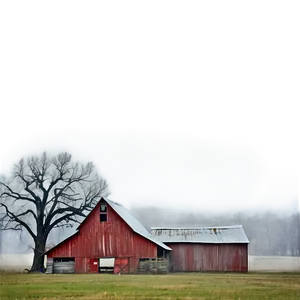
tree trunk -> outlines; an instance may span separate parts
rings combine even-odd
[[[44,256],[46,240],[45,241],[44,237],[37,237],[36,239],[34,253],[33,263],[30,271],[33,272],[37,271],[42,272],[44,271]]]

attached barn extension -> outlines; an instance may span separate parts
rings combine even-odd
[[[170,261],[171,261],[170,270],[175,272],[214,271],[237,272],[248,272],[248,239],[241,225],[236,226],[216,227],[198,227],[176,228],[170,227],[166,228],[162,227],[151,227],[151,234],[171,248]]]
[[[99,202],[79,226],[76,233],[46,252],[47,258],[47,272],[52,273],[113,273],[136,273],[144,269],[140,267],[140,261],[143,266],[145,261],[152,261],[156,267],[152,268],[153,272],[168,272],[168,261],[169,253],[171,249],[151,235],[133,215],[123,206],[106,198],[102,198]],[[157,268],[161,261],[167,268]]]

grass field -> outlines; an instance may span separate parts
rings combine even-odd
[[[7,299],[130,299],[245,299],[300,299],[300,262],[298,257],[257,257],[249,256],[249,268],[251,272],[247,274],[228,274],[208,273],[180,274],[157,276],[138,276],[130,275],[126,276],[100,275],[61,275],[0,273],[0,300]],[[0,260],[0,269],[23,271],[25,267],[29,268],[33,257],[25,257],[21,255],[1,255]],[[281,273],[254,273],[257,271],[283,272]]]
[[[294,273],[254,273],[240,274],[226,273],[222,274],[212,273],[197,273],[162,275],[110,275],[88,274],[83,275],[23,274],[4,273],[0,275],[0,299],[40,299],[44,300],[49,299],[157,299],[229,299],[242,300],[251,299],[255,300],[270,299],[300,299],[300,274]]]

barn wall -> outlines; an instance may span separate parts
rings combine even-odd
[[[242,272],[248,272],[248,249],[247,244],[206,244],[184,243],[168,243],[167,245],[172,248],[171,254],[171,271],[178,272],[182,272],[187,271],[191,272],[196,271],[219,271]]]
[[[137,261],[138,260],[133,258],[152,258],[157,256],[157,245],[134,232],[112,208],[108,204],[107,208],[108,222],[100,222],[99,209],[100,211],[100,202],[95,209],[90,214],[80,226],[78,233],[48,252],[47,255],[49,258],[56,257],[75,257],[75,264],[76,272],[81,273],[89,272],[89,262],[88,258],[121,257],[132,257],[130,267],[130,272],[136,271]]]

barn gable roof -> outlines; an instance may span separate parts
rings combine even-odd
[[[151,234],[156,237],[160,241],[166,243],[213,243],[217,244],[240,243],[250,243],[241,225],[237,225],[233,226],[211,227],[151,227]]]
[[[120,204],[103,197],[103,198],[119,216],[130,226],[133,231],[146,238],[163,248],[167,250],[173,250],[167,246],[161,241],[154,236],[149,233],[144,227],[136,218],[133,214],[122,205]]]
[[[151,241],[166,250],[172,250],[171,248],[167,246],[162,242],[155,237],[150,234],[144,227],[134,216],[134,215],[122,205],[118,203],[112,201],[107,198],[103,197],[102,197],[97,204],[88,214],[77,228],[75,233],[65,239],[50,249],[45,252],[44,254],[46,254],[55,248],[71,238],[79,233],[80,229],[80,228],[87,219],[92,212],[96,208],[98,204],[102,199],[106,201],[111,207],[128,225],[133,231]]]

